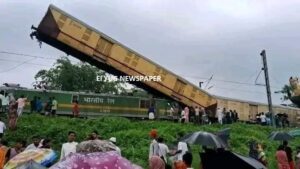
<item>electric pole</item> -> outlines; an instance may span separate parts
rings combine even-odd
[[[263,63],[263,67],[262,69],[264,70],[265,78],[266,88],[268,100],[268,104],[269,112],[271,115],[271,121],[274,128],[275,126],[275,121],[274,114],[272,108],[272,103],[271,94],[270,85],[268,71],[267,63],[266,54],[265,50],[263,50],[260,54],[262,57]]]

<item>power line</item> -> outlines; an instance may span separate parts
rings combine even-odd
[[[28,60],[27,60],[23,62],[22,62],[19,64],[13,67],[6,70],[0,72],[1,73],[9,72],[9,71],[13,70],[26,63],[35,59],[37,58],[33,58]]]
[[[22,56],[31,57],[45,59],[52,60],[56,60],[57,58],[46,57],[33,55],[21,53],[17,53],[5,51],[0,51],[0,53],[5,54],[13,55]]]
[[[24,62],[16,60],[4,59],[0,58],[0,61],[8,62],[15,63],[22,63]],[[23,64],[27,64],[41,66],[48,66],[50,65],[36,63],[27,62]]]
[[[235,81],[231,80],[227,80],[217,79],[213,78],[215,79],[212,79],[212,81],[216,81],[235,84],[245,85],[252,86],[256,86],[256,85],[252,83],[242,82]],[[196,79],[203,79],[207,80],[211,78],[204,77],[194,76],[185,75],[181,75],[181,76],[188,77]],[[281,89],[279,88],[281,87],[275,86],[271,86],[271,88]]]
[[[26,54],[22,53],[18,53],[6,51],[0,50],[0,54],[5,54],[19,56],[31,57],[36,58],[47,60],[56,60],[60,58],[47,57],[35,55]],[[78,63],[71,60],[69,61],[73,64],[77,64]]]

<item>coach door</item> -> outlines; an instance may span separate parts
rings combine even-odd
[[[248,120],[255,120],[256,119],[256,115],[258,112],[258,105],[250,105],[249,110],[250,108],[249,113],[250,119]]]

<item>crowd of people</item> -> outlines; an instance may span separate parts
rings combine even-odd
[[[283,141],[281,145],[278,146],[275,156],[277,163],[277,168],[280,169],[300,169],[300,147],[298,147],[296,153],[294,157],[293,154],[293,149],[289,146],[288,141]],[[266,166],[268,166],[268,161],[262,145],[255,142],[251,142],[250,145],[250,147],[249,156],[259,161]]]
[[[196,107],[185,107],[180,110],[180,109],[175,106],[170,106],[170,108],[168,116],[172,119],[182,123],[187,123],[192,122],[195,124],[208,124],[217,123],[217,122],[221,124],[230,124],[238,121],[239,120],[239,116],[237,111],[235,110],[231,110],[227,111],[226,108],[220,109],[222,108],[218,108],[216,113],[214,113],[210,110],[206,110],[202,107],[194,106]],[[158,115],[157,116],[156,111],[153,105],[151,105],[148,110],[149,119],[151,120],[155,119]]]
[[[176,150],[171,151],[165,143],[163,138],[158,136],[157,130],[156,129],[152,129],[149,134],[151,139],[151,142],[149,148],[149,168],[152,169],[173,169],[171,168],[180,169],[191,169],[192,162],[193,156],[192,158],[192,153],[189,152],[189,147],[187,143],[179,141]],[[184,133],[179,133],[178,135],[178,139],[182,137]],[[168,158],[168,157],[172,157],[173,158]]]
[[[4,139],[2,138],[0,142],[0,168],[3,168],[6,163],[11,159],[18,155],[20,153],[24,151],[30,150],[45,149],[52,149],[52,140],[47,138],[42,139],[42,138],[38,136],[34,136],[30,139],[33,141],[29,144],[27,144],[26,141],[22,140],[17,140],[14,145],[15,146],[9,147],[8,146],[8,142]],[[62,160],[72,153],[76,153],[78,144],[78,142],[76,142],[76,132],[72,131],[69,131],[68,134],[67,138],[67,142],[62,144],[59,161],[60,160]],[[97,131],[93,131],[87,136],[86,140],[100,140],[101,138],[98,133]],[[111,144],[113,144],[116,148],[116,150],[117,154],[121,155],[121,151],[119,147],[117,146],[115,137],[111,137],[109,140]],[[54,164],[52,163],[45,167],[49,167]]]

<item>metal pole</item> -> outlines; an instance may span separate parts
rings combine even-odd
[[[268,71],[267,63],[266,54],[265,50],[264,50],[259,54],[262,56],[263,64],[263,68],[265,76],[266,87],[268,100],[268,105],[269,111],[271,114],[271,120],[273,127],[277,127],[275,125],[275,121],[274,114],[272,108],[272,103],[271,94],[270,85]]]

